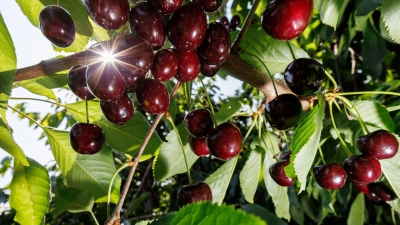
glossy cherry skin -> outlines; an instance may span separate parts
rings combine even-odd
[[[240,23],[240,19],[241,20],[239,15],[236,15],[232,16],[230,23],[230,26],[235,29],[237,28]]]
[[[39,22],[40,28],[44,36],[49,40],[56,46],[64,48],[70,46],[74,42],[75,36],[75,30],[76,30],[74,21],[69,13],[63,8],[59,6],[55,5],[49,5],[42,9],[39,15]]]
[[[91,19],[97,24],[101,27],[107,30],[116,30],[120,28],[128,21],[129,17],[129,9],[130,9],[128,0],[85,0],[85,6],[88,13]]]
[[[179,63],[177,73],[175,74],[175,78],[182,82],[185,82],[193,80],[199,75],[200,71],[200,61],[195,51],[182,52],[176,51],[175,52]]]
[[[296,126],[299,122],[303,114],[302,106],[300,101],[295,95],[291,94],[281,94],[271,101],[266,104],[265,112],[265,116],[271,126],[279,130],[285,130]]]
[[[357,141],[357,147],[361,152],[369,154],[379,160],[391,158],[395,156],[398,151],[399,143],[396,137],[391,133],[385,130],[378,130],[368,134],[360,137]]]
[[[171,17],[168,23],[167,28],[167,35],[169,40],[174,47],[179,51],[192,51],[199,47],[203,41],[206,33],[207,25],[207,20],[206,15],[203,8],[198,3],[194,2],[189,2],[178,9]]]
[[[101,100],[106,101],[110,101],[119,99],[123,95],[125,88],[125,84],[123,76],[120,73],[110,62],[104,62],[102,63],[95,64],[88,67],[86,73],[86,77],[87,85],[92,94]]]
[[[221,68],[221,64],[216,64],[214,65],[203,62],[200,59],[200,68],[201,74],[208,77],[212,77],[216,75],[220,69]]]
[[[304,30],[307,26],[312,14],[313,8],[313,0],[275,0],[268,4],[262,13],[261,20],[262,26],[265,31],[271,36],[276,39],[281,40],[290,40],[298,37]]]
[[[222,16],[220,19],[220,23],[227,27],[231,24],[230,23],[227,17],[226,16]]]
[[[156,6],[161,13],[164,14],[169,14],[174,12],[178,10],[181,6],[183,2],[183,0],[149,0],[149,2]]]
[[[197,50],[198,55],[201,60],[209,64],[219,64],[225,62],[228,57],[230,53],[230,49],[231,41],[229,32],[227,28],[222,24],[217,22],[209,23],[209,27],[207,28],[206,35],[202,44]]]
[[[380,164],[378,160],[371,156],[366,154],[361,154],[363,155],[352,156],[346,159],[344,163],[343,167],[346,172],[348,176],[353,182],[361,184],[366,184],[371,183],[375,181],[380,178],[382,173]]]
[[[189,138],[189,145],[192,151],[199,157],[206,156],[210,155],[210,151],[207,146],[206,143],[206,139],[205,137],[199,138],[194,137],[190,135]]]
[[[290,159],[292,152],[291,150],[284,152],[280,154],[279,159],[281,161],[290,161]]]
[[[155,49],[161,48],[164,44],[166,35],[164,29],[164,22],[161,14],[154,5],[148,2],[138,2],[130,11],[130,16],[129,20],[131,32],[143,38],[148,41],[152,48]]]
[[[226,122],[221,124],[216,127],[207,135],[206,140],[207,146],[213,156],[221,160],[226,161],[238,155],[242,147],[242,136],[239,129],[235,125],[231,123]]]
[[[74,65],[69,71],[67,75],[67,83],[71,91],[80,98],[84,100],[91,100],[95,98],[96,97],[92,95],[87,86],[86,79],[86,67],[84,67],[80,65]]]
[[[375,183],[370,183],[368,186],[370,192],[374,194],[379,198],[385,201],[391,201],[396,199],[397,197],[395,193],[387,186],[382,182],[377,182]]]
[[[179,207],[182,207],[188,204],[194,203],[202,201],[208,201],[212,202],[212,192],[208,184],[204,182],[200,182],[190,185],[186,185],[179,188],[177,195],[177,199]]]
[[[202,109],[197,109],[190,112],[185,116],[184,120],[184,124],[189,133],[193,136],[198,138],[207,136],[209,133],[214,127],[214,120],[212,115],[210,111],[206,109],[200,108]]]
[[[155,78],[163,82],[169,80],[176,74],[178,70],[179,62],[178,58],[174,51],[173,51],[169,49],[160,49],[155,55],[155,57],[153,63],[151,67],[151,72],[154,77]]]
[[[339,189],[343,187],[345,185],[346,179],[347,176],[345,171],[342,166],[336,163],[331,163],[324,165],[318,166],[313,168],[313,174],[318,184],[323,188],[329,190]]]
[[[124,77],[125,85],[125,93],[134,93],[136,90],[137,86],[136,81],[138,78],[138,77],[131,76],[124,74],[123,77]]]
[[[71,146],[77,153],[84,154],[94,154],[98,152],[102,149],[105,142],[105,135],[102,129],[98,126],[94,124],[82,123],[77,123],[72,126],[70,133],[70,142]]]
[[[140,77],[136,82],[137,86],[136,90],[136,94],[137,100],[139,104],[147,113],[154,114],[158,114],[164,112],[168,110],[170,101],[167,89],[164,84],[159,81],[160,80]]]
[[[272,177],[272,178],[278,185],[283,186],[292,186],[294,183],[296,179],[297,178],[292,178],[288,177],[284,171],[284,168],[290,164],[290,162],[288,161],[281,161],[283,162],[278,162],[271,165],[269,169],[270,176]]]
[[[115,123],[119,125],[121,125],[125,123],[130,120],[134,113],[134,106],[131,99],[125,94],[121,98],[114,101],[104,101],[100,100],[100,107],[104,115],[110,122]]]
[[[203,7],[206,12],[213,12],[215,11],[221,6],[222,0],[195,0],[195,2],[197,2]]]
[[[350,181],[359,192],[366,193],[370,193],[368,186],[368,184],[362,184],[355,182],[354,183],[351,179]]]
[[[295,94],[300,95],[313,95],[317,93],[321,88],[322,83],[324,79],[324,69],[322,65],[317,61],[313,59],[307,58],[298,58],[289,64],[286,69],[284,73],[284,78],[287,85]]]

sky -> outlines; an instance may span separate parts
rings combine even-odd
[[[38,63],[42,60],[53,58],[61,54],[54,51],[52,45],[42,34],[40,30],[32,25],[21,11],[15,0],[1,0],[0,5],[0,13],[2,14],[15,45],[18,63],[18,68],[30,66]],[[42,130],[39,128],[35,130],[28,126],[29,122],[27,119],[20,120],[17,114],[8,109],[7,116],[7,120],[13,131],[13,137],[23,150],[26,155],[44,165],[54,160],[49,146],[45,146],[45,139],[39,140]],[[226,96],[233,96],[235,91],[241,87],[241,83],[233,78],[229,77],[226,81],[216,78],[222,93]],[[28,112],[33,111],[44,113],[52,112],[51,105],[47,103],[35,101],[24,101]],[[42,99],[47,99],[44,97],[36,95],[22,88],[17,88],[12,90],[11,97],[30,97]],[[3,178],[0,175],[0,189],[10,183],[12,176],[10,169]],[[9,154],[0,149],[0,161]],[[10,105],[14,106],[22,101],[10,100]],[[55,91],[56,97],[62,97],[63,93],[59,93]]]

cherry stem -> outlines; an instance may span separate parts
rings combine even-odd
[[[114,180],[117,176],[119,173],[120,172],[124,169],[130,165],[127,163],[126,163],[124,164],[114,173],[109,185],[108,191],[107,206],[107,217],[111,216],[110,215],[110,203],[111,193],[112,185],[114,181]]]
[[[54,102],[46,100],[34,98],[22,97],[10,97],[9,100],[31,100],[44,102],[52,104],[59,106],[64,107],[64,105],[57,102]]]
[[[332,76],[328,71],[324,70],[325,72],[325,74],[330,80],[333,84],[333,90],[337,90],[337,84],[335,80]]]
[[[211,104],[211,100],[206,87],[203,81],[200,76],[198,78],[200,81],[202,85],[206,95],[206,101],[208,102],[210,110],[211,110],[214,121],[214,125],[217,126],[217,123],[215,118],[215,114],[212,103]]]
[[[356,116],[362,130],[364,135],[368,134],[370,133],[368,129],[359,112],[353,103],[346,98],[344,97],[336,97],[338,98],[344,102],[349,109],[349,110],[353,111],[353,114],[355,111]]]
[[[335,130],[342,145],[345,150],[347,155],[350,156],[352,155],[351,151],[348,148],[346,144],[342,138],[338,129],[337,129],[333,114],[332,105],[332,101],[330,101],[328,102],[329,106],[330,114],[332,122],[332,124]]]
[[[85,100],[86,115],[86,119],[88,124],[89,124],[89,115],[88,104],[88,100]]]
[[[335,93],[335,96],[339,96],[352,95],[356,95],[373,94],[382,94],[389,95],[400,96],[400,93],[393,92],[381,91],[362,91],[358,92],[349,92]]]
[[[8,104],[8,108],[12,109],[15,113],[16,112],[21,115],[28,119],[43,129],[45,128],[38,122],[30,117],[24,113],[16,109],[9,105]]]
[[[99,223],[96,218],[93,212],[91,210],[90,213],[96,225],[99,225]]]
[[[187,82],[185,82],[183,88],[184,86],[184,93],[188,107],[191,112],[192,110],[192,105],[191,107],[190,99],[188,93]]]
[[[393,207],[391,207],[391,216],[393,224],[396,224],[396,220],[395,211]]]
[[[325,162],[324,156],[322,152],[321,146],[318,144],[319,153],[321,157],[323,164],[326,165],[326,160]]]
[[[292,48],[289,42],[290,41],[286,41],[286,43],[288,46],[290,50],[291,54],[293,58],[293,60],[296,60],[296,57]]]
[[[258,116],[258,114],[255,114],[254,119],[253,117],[253,121],[244,138],[243,139],[242,143],[244,144],[246,140],[251,132],[253,128],[256,124]]]
[[[188,162],[186,155],[184,146],[179,133],[178,129],[177,129],[173,120],[171,116],[170,116],[168,112],[166,115],[166,119],[170,122],[177,136],[184,158],[187,171],[187,174],[190,186],[192,184],[193,184],[191,177],[190,170]]]

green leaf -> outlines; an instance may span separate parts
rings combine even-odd
[[[10,96],[13,83],[15,75],[15,71],[17,67],[17,60],[14,45],[9,32],[7,28],[3,18],[0,13],[0,41],[1,45],[0,58],[0,115],[6,123],[6,113],[8,104],[9,96]]]
[[[284,71],[289,63],[293,61],[292,54],[291,56],[290,50],[285,42],[277,40],[269,36],[264,30],[252,28],[247,31],[245,36],[240,45],[245,51],[245,53],[240,53],[240,57],[245,61],[256,68],[261,71],[267,72],[265,68],[257,58],[252,55],[256,55],[268,68],[271,74],[280,73]],[[290,43],[295,54],[296,58],[307,58],[309,57],[306,52],[294,44]]]
[[[134,201],[131,208],[131,212],[132,212],[139,208],[141,203],[148,198],[151,194],[150,192],[145,192],[141,194],[134,200]]]
[[[111,38],[108,31],[97,25],[93,20],[89,19],[89,21],[91,25],[93,28],[93,39],[98,42],[100,42],[108,40]]]
[[[18,86],[22,87],[31,92],[38,95],[44,96],[50,99],[56,100],[56,101],[58,100],[56,96],[53,91],[53,90],[47,88],[40,84],[36,82],[32,82],[31,80],[26,80],[18,83]]]
[[[13,138],[11,133],[8,127],[4,122],[2,118],[0,116],[0,148],[2,149],[17,159],[25,166],[29,166],[29,164],[25,155],[23,151]]]
[[[236,158],[231,159],[225,163],[217,170],[206,179],[205,181],[210,187],[212,191],[213,201],[213,203],[217,203],[221,205],[223,201],[228,187],[238,160],[238,157],[234,157]]]
[[[136,111],[131,119],[126,123],[122,125],[118,125],[108,121],[103,115],[99,106],[99,102],[95,101],[88,101],[89,115],[90,122],[99,126],[104,130],[106,137],[106,144],[111,147],[111,148],[134,156],[140,147],[150,127],[150,125],[145,117],[141,113]],[[80,101],[80,102],[64,105],[78,122],[86,122],[86,118],[85,101]],[[142,160],[150,158],[156,154],[159,149],[162,142],[157,133],[154,133],[151,138],[142,156]]]
[[[44,224],[44,219],[49,206],[51,198],[50,195],[50,181],[47,169],[35,161],[28,158],[29,167],[24,166],[19,160],[15,159],[14,164],[14,171],[13,178],[10,185],[11,194],[10,195],[10,206],[15,209],[17,213],[14,219],[17,222],[22,225],[31,225]]]
[[[261,171],[261,164],[262,158],[261,149],[257,148],[253,150],[252,150],[248,159],[247,160],[245,165],[240,173],[240,185],[244,196],[247,201],[251,203],[254,203],[253,199],[257,189],[258,185],[259,178]]]
[[[381,36],[374,26],[370,20],[366,26],[363,32],[364,42],[363,40],[362,45],[361,54],[363,58],[363,73],[370,74],[374,79],[380,76],[382,72],[382,63],[387,50],[385,40]]]
[[[173,129],[166,137],[167,142],[164,142],[161,146],[161,148],[158,155],[154,161],[153,166],[154,179],[157,181],[163,181],[177,174],[185,173],[187,171],[183,153],[177,137],[176,133]],[[184,149],[188,162],[189,169],[199,157],[194,154],[190,147],[187,143],[188,137],[189,139],[189,134],[185,128],[182,123],[178,127],[179,133],[181,138],[184,145]]]
[[[84,155],[76,153],[72,148],[69,141],[69,131],[64,131],[54,130],[46,127],[44,130],[46,134],[56,161],[59,166],[64,177],[66,186],[71,188],[80,189],[88,189],[93,195],[96,202],[106,202],[107,200],[108,188],[111,181],[112,177],[116,171],[111,150],[105,147],[99,152],[93,155]],[[119,199],[119,194],[121,180],[118,175],[112,186],[111,198],[111,202],[116,203]]]
[[[318,10],[320,14],[320,18],[323,23],[328,25],[336,29],[339,24],[340,23],[343,12],[349,2],[349,0],[319,0],[315,5]]]
[[[381,167],[382,171],[393,190],[396,194],[396,196],[400,196],[400,176],[398,175],[398,171],[400,171],[400,153],[397,153],[394,157],[389,159],[379,160]],[[400,142],[400,138],[396,135],[397,140]]]
[[[239,111],[242,107],[241,103],[236,99],[234,98],[229,98],[228,103],[224,103],[221,108],[216,114],[215,112],[215,119],[217,123],[218,125],[227,121]]]
[[[381,16],[389,32],[389,35],[395,42],[400,43],[400,22],[399,24],[400,18],[400,14],[398,13],[400,10],[400,2],[397,0],[383,0],[383,2],[381,8]]]
[[[300,184],[300,188],[299,192],[305,190],[306,185],[307,177],[312,166],[318,147],[320,139],[323,126],[324,113],[325,105],[325,101],[319,94],[319,104],[313,108],[310,112],[303,117],[294,133],[290,148],[292,152],[289,165],[285,169],[286,174],[290,177],[297,176]]]
[[[389,131],[394,132],[396,125],[393,120],[386,108],[381,105],[380,103],[372,101],[355,101],[354,104],[355,106],[359,112],[363,120],[366,124],[388,130]]]
[[[358,16],[362,16],[367,15],[371,12],[376,10],[382,3],[383,0],[356,0],[355,5],[357,11],[356,15]]]
[[[16,1],[23,13],[34,26],[39,27],[39,14],[42,9],[47,5],[51,5],[54,4],[52,0],[16,0]]]
[[[400,212],[400,199],[396,198],[398,199],[392,200],[394,201],[389,201],[387,202],[395,211]]]
[[[59,88],[63,87],[67,85],[67,73],[56,73],[58,74],[51,75],[47,75],[39,78],[35,80],[35,82],[49,89]]]
[[[135,224],[136,225],[147,225],[152,221],[148,220],[145,220],[147,221],[141,221]]]
[[[259,205],[248,204],[241,207],[242,210],[248,213],[254,214],[258,216],[267,222],[267,224],[274,225],[286,225],[288,224],[284,221],[280,219],[273,213],[272,213],[265,208]]]
[[[347,222],[348,225],[363,225],[364,223],[364,216],[365,206],[364,199],[364,195],[363,193],[359,193],[354,201],[351,206],[349,216]]]
[[[56,217],[60,215],[63,211],[68,211],[72,213],[85,212],[91,212],[93,207],[94,202],[94,198],[92,194],[87,190],[79,190],[71,188],[66,188],[62,189],[55,189],[55,196],[54,201],[56,208],[54,211],[54,216]]]
[[[255,216],[251,214],[247,214],[240,210],[235,210],[234,206],[224,206],[212,205],[208,202],[204,202],[202,203],[194,204],[186,206],[181,209],[176,213],[171,215],[149,223],[149,224],[154,225],[250,225],[266,225],[266,222]]]

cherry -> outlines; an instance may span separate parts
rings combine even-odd
[[[124,75],[125,87],[125,93],[134,93],[136,90],[137,85],[136,83],[137,77],[126,75]]]
[[[387,159],[391,158],[395,156],[397,152],[399,147],[399,143],[396,137],[391,133],[385,130],[378,130],[368,134],[360,137],[357,141],[357,147],[361,152],[369,154],[379,160],[383,159]]]
[[[379,179],[382,173],[380,164],[378,160],[371,156],[367,154],[361,154],[363,155],[352,156],[346,159],[344,163],[343,167],[346,172],[348,176],[353,182],[353,183],[366,184],[373,182],[378,179]]]
[[[239,15],[236,15],[232,16],[230,23],[230,26],[234,29],[236,29],[240,23],[240,19],[241,20]]]
[[[279,130],[285,130],[295,126],[298,124],[303,114],[302,106],[300,101],[295,95],[291,94],[281,94],[271,101],[266,104],[265,111],[265,116],[271,126]]]
[[[204,40],[200,47],[197,50],[200,59],[205,62],[211,64],[219,64],[224,62],[228,57],[230,53],[230,49],[231,41],[229,32],[227,28],[222,24],[217,22],[209,23]]]
[[[385,201],[391,201],[397,198],[396,194],[387,186],[382,182],[377,182],[375,183],[371,183],[368,185],[369,191],[373,194],[374,194],[379,198]]]
[[[210,155],[210,151],[207,146],[206,143],[206,139],[205,137],[197,138],[190,135],[189,138],[189,145],[192,151],[198,156],[203,157],[201,156],[206,156]]]
[[[220,23],[227,27],[231,24],[230,23],[227,17],[226,16],[222,16],[220,19]]]
[[[207,27],[207,20],[206,15],[203,8],[199,4],[195,2],[189,2],[178,9],[171,17],[168,23],[167,28],[167,35],[169,40],[174,47],[179,51],[192,51],[196,49],[203,42],[205,35]]]
[[[199,182],[191,185],[187,185],[180,187],[177,194],[177,198],[179,207],[182,207],[188,204],[189,204],[202,201],[208,201],[212,202],[212,192],[208,184],[204,182]]]
[[[137,100],[139,104],[147,113],[154,114],[158,114],[164,112],[168,109],[170,101],[167,89],[163,83],[158,80],[154,79],[141,77],[137,79],[136,83],[137,85],[136,94]]]
[[[168,14],[172,13],[176,11],[181,7],[183,0],[149,0],[149,2],[156,6],[162,14]]]
[[[160,48],[164,45],[165,39],[164,22],[161,13],[151,3],[147,2],[138,2],[130,11],[130,16],[129,20],[130,24],[130,28],[133,33],[143,38],[148,41],[152,48],[156,49]]]
[[[106,118],[111,122],[121,125],[125,123],[130,120],[134,113],[134,106],[131,99],[125,94],[121,97],[121,98],[114,101],[104,101],[100,100],[100,106],[103,113]]]
[[[209,133],[206,138],[207,147],[208,147],[212,155],[218,159],[226,161],[238,155],[242,147],[242,136],[239,129],[235,125],[231,123],[226,122],[221,124],[216,127],[211,131]]]
[[[383,199],[379,198],[376,194],[370,192],[368,193],[364,193],[364,196],[375,204],[378,205],[384,205],[386,203]]]
[[[200,62],[198,56],[195,51],[193,51],[183,52],[175,51],[179,63],[177,73],[175,74],[175,78],[182,82],[185,82],[193,80],[197,77],[200,72]]]
[[[177,73],[178,69],[179,61],[177,55],[172,50],[168,49],[163,49],[158,51],[155,55],[155,57],[153,63],[151,67],[151,72],[154,77],[155,78],[161,81],[165,81],[169,80]]]
[[[202,109],[197,109],[190,112],[185,116],[184,120],[184,124],[189,133],[193,136],[198,138],[203,137],[204,137],[213,129],[214,125],[214,120],[212,115],[210,111],[206,109],[200,108]]]
[[[206,12],[213,12],[215,11],[221,6],[222,0],[195,0],[195,2],[198,2],[203,7]]]
[[[220,69],[221,68],[221,64],[216,64],[214,65],[203,62],[200,59],[200,68],[201,74],[208,77],[212,77],[216,75]]]
[[[359,192],[366,193],[370,193],[370,191],[368,187],[368,184],[362,184],[355,182],[354,183],[351,179],[350,181],[355,187]]]
[[[128,21],[129,15],[129,9],[130,9],[128,0],[85,0],[85,6],[88,13],[91,19],[97,24],[101,27],[107,30],[116,30],[120,28]]]
[[[76,30],[74,21],[69,13],[63,8],[59,6],[55,5],[49,5],[44,8],[40,11],[39,18],[39,22],[40,28],[44,36],[56,46],[64,48],[70,46],[74,42],[75,36],[75,30]]]
[[[296,38],[303,32],[307,25],[309,20],[310,20],[313,9],[313,0],[274,0],[269,4],[267,5],[262,14],[261,19],[262,26],[265,31],[271,36],[276,39],[281,40],[290,40]]]
[[[277,184],[281,186],[292,186],[294,183],[296,179],[297,178],[292,178],[288,177],[284,171],[284,168],[290,164],[290,162],[288,161],[282,161],[273,164],[270,166],[269,171],[270,175]]]
[[[74,65],[69,71],[67,75],[67,83],[71,91],[80,98],[84,100],[91,100],[95,98],[96,97],[92,95],[87,86],[85,73],[86,75],[86,67],[84,67],[80,65]]]
[[[290,161],[290,159],[292,152],[291,150],[284,152],[280,154],[280,158],[279,156],[280,161]]]
[[[318,184],[323,188],[329,190],[339,189],[343,187],[345,185],[346,179],[346,173],[342,166],[336,163],[332,163],[324,165],[314,167],[313,172],[315,178]]]
[[[324,69],[321,64],[317,61],[313,59],[307,58],[299,58],[290,63],[287,67],[284,73],[284,78],[287,85],[295,94],[300,95],[313,95],[317,93],[321,89],[321,85],[324,79]]]
[[[70,133],[70,142],[71,146],[77,153],[84,154],[94,154],[98,152],[102,149],[105,142],[105,135],[102,129],[98,126],[94,124],[82,123],[77,123],[72,126]]]

